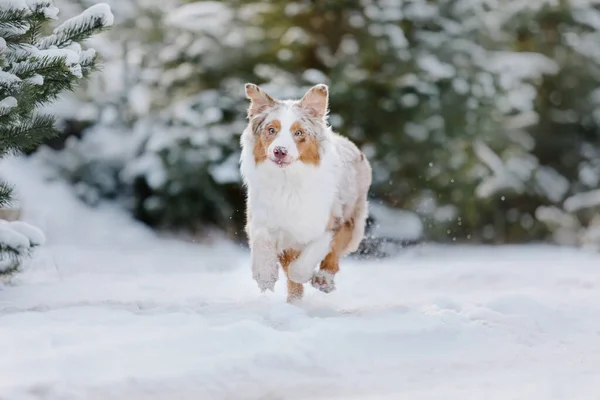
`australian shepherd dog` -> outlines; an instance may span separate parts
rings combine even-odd
[[[367,196],[372,178],[371,166],[366,157],[351,141],[332,131],[327,122],[329,89],[324,83],[314,86],[299,100],[277,100],[256,85],[248,83],[245,87],[245,93],[250,102],[248,109],[248,124],[241,136],[240,172],[247,190],[246,227],[251,253],[252,276],[262,292],[268,289],[273,291],[281,266],[287,276],[287,300],[291,302],[302,297],[305,283],[309,282],[317,289],[327,293],[335,289],[334,277],[339,270],[340,257],[357,250],[364,234],[368,208]]]

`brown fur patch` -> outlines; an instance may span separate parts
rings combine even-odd
[[[256,164],[259,164],[263,162],[267,159],[267,150],[269,146],[274,140],[281,129],[281,124],[279,120],[273,120],[267,124],[263,127],[257,126],[255,130],[255,142],[253,150],[253,153]],[[268,131],[272,128],[276,131],[273,135]]]
[[[302,298],[304,289],[303,284],[292,282],[288,277],[287,284],[287,301],[290,302],[294,300]],[[300,255],[299,251],[288,249],[279,255],[279,261],[287,276],[289,265]]]
[[[319,269],[326,271],[332,274],[336,274],[340,269],[339,264],[340,260],[346,253],[349,245],[353,238],[355,223],[355,219],[359,211],[356,207],[353,214],[348,220],[344,221],[331,215],[327,230],[333,233],[333,238],[330,251],[320,264]],[[317,279],[317,283],[321,284],[325,284],[324,280],[319,282],[319,278],[315,277],[312,279]]]
[[[350,220],[343,223],[340,227],[334,234],[330,252],[320,264],[320,269],[325,270],[333,274],[337,273],[339,270],[339,261],[348,245],[351,242],[354,225],[353,220]]]
[[[313,135],[307,133],[300,122],[296,121],[290,128],[290,133],[293,135],[299,154],[298,160],[306,164],[319,165],[320,162],[319,145],[317,138]],[[297,136],[294,134],[298,131],[302,132],[302,136]]]

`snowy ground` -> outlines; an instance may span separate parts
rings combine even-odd
[[[345,261],[338,279],[338,290],[328,296],[310,289],[301,306],[286,305],[282,282],[275,293],[261,295],[251,279],[246,251],[221,242],[211,247],[158,238],[113,209],[91,210],[74,200],[64,186],[40,181],[39,168],[17,160],[0,162],[0,176],[18,182],[26,219],[45,230],[48,243],[11,284],[0,288],[0,399],[180,400],[261,399],[265,400],[486,399],[567,400],[596,399],[600,390],[600,256],[554,247],[507,247],[503,248],[425,247],[414,249],[400,257],[379,262]]]

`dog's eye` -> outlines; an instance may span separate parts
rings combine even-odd
[[[302,136],[303,132],[300,130],[298,130],[295,132],[295,136]]]
[[[269,133],[271,134],[275,134],[275,129],[272,127],[271,126],[268,130]]]

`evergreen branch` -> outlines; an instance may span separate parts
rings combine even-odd
[[[27,150],[42,142],[45,139],[55,136],[58,132],[55,126],[55,118],[50,115],[36,115],[29,120],[24,121],[17,125],[3,127],[3,134],[0,138],[0,149],[9,152],[17,152],[21,150]]]
[[[80,63],[82,70],[83,79],[87,79],[92,73],[102,70],[102,66],[98,59],[98,55],[94,52],[93,56],[84,58],[83,57]]]
[[[55,29],[52,35],[46,37],[41,39],[37,42],[37,46],[41,49],[46,49],[53,47],[62,48],[74,42],[80,42],[85,40],[95,34],[102,32],[111,26],[114,18],[108,6],[102,3],[90,7],[81,14],[66,21]]]
[[[50,56],[47,55],[39,57],[31,57],[25,61],[13,64],[10,72],[22,79],[28,78],[37,74],[44,76],[52,71],[63,70],[68,70],[66,63],[67,55],[55,56]]]
[[[14,42],[7,42],[8,51],[5,51],[4,54],[6,58],[7,65],[9,66],[14,63],[19,62],[25,61],[37,52],[37,48],[29,43],[23,43],[16,38]]]
[[[8,42],[11,38],[23,35],[30,27],[29,21],[30,9],[24,9],[12,8],[4,9],[0,9],[0,37],[2,37]]]
[[[7,184],[3,182],[0,182],[0,208],[6,207],[6,206],[10,205],[11,201],[10,197],[12,192],[12,187]]]
[[[0,276],[4,277],[12,275],[18,271],[21,265],[21,261],[22,257],[16,254],[9,249],[3,250],[0,246]]]
[[[29,249],[25,250],[15,249],[1,242],[0,243],[0,276],[8,276],[18,271],[22,263],[23,258],[31,255],[33,250]]]
[[[74,42],[81,42],[96,34],[103,32],[108,28],[103,25],[103,18],[94,18],[83,26],[77,26],[68,28],[57,34],[42,38],[37,42],[40,49],[47,49],[54,46],[62,48]]]
[[[54,7],[51,0],[35,0],[27,3],[29,7],[25,6],[25,2],[15,2],[16,6],[7,8],[3,5],[0,9],[0,124],[0,158],[5,155],[31,149],[58,133],[55,127],[55,118],[50,115],[34,115],[36,108],[56,98],[61,92],[73,90],[79,79],[87,76],[98,67],[95,51],[91,49],[81,52],[77,41],[83,40],[111,26],[113,22],[113,16],[108,5],[98,4],[89,8],[80,15],[66,21],[55,29],[52,35],[43,38],[39,37],[49,26],[48,21],[57,17],[58,9]],[[11,249],[0,242],[0,275],[8,267],[16,270],[25,251],[20,249]],[[6,206],[10,202],[11,188],[0,181],[0,207]],[[72,44],[73,48],[63,48]]]

